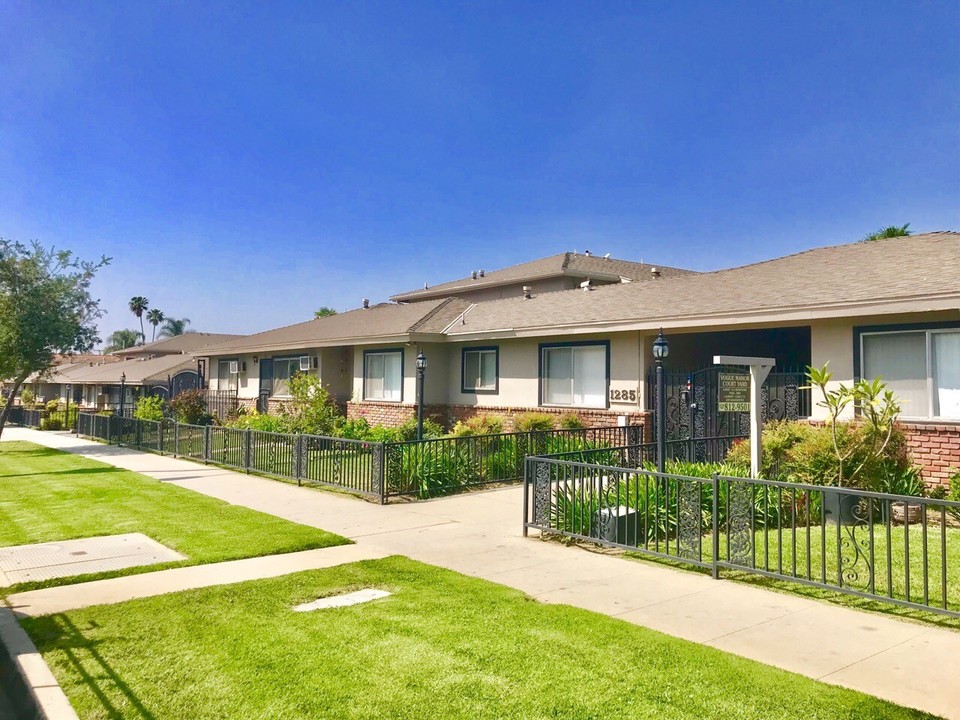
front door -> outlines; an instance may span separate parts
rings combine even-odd
[[[273,384],[273,362],[271,358],[265,358],[260,360],[259,365],[259,390],[257,404],[257,411],[265,414],[268,410],[268,402],[269,398],[272,394]]]

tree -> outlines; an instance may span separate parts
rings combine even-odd
[[[168,338],[182,335],[189,332],[185,327],[191,323],[190,318],[175,318],[168,317],[164,318],[160,334],[161,338]]]
[[[95,321],[103,315],[98,301],[90,296],[90,285],[98,270],[110,262],[106,256],[95,262],[80,260],[69,251],[46,248],[36,242],[28,245],[0,239],[0,378],[11,379],[11,391],[0,413],[0,432],[1,436],[14,399],[27,377],[34,373],[45,373],[52,367],[56,356],[90,351],[99,342]]]
[[[909,236],[913,233],[909,229],[910,222],[902,226],[889,226],[881,228],[874,232],[869,234],[863,238],[863,242],[869,242],[878,240],[905,236]]]
[[[139,320],[141,328],[141,338],[145,344],[145,336],[143,320],[143,314],[147,311],[149,302],[147,298],[142,296],[133,296],[129,302],[129,309]]]
[[[140,338],[140,333],[134,329],[123,329],[113,332],[107,339],[107,344],[103,351],[108,353],[124,349],[135,346],[138,342]]]
[[[322,318],[332,316],[337,314],[337,310],[326,306],[324,306],[314,312],[315,318]]]
[[[165,317],[162,311],[156,308],[153,308],[148,311],[146,315],[148,321],[153,327],[151,342],[156,339],[156,334],[157,326],[165,320]]]

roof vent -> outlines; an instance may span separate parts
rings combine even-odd
[[[532,287],[530,286],[523,286],[523,298],[526,299],[531,299],[532,297]]]
[[[480,271],[479,269],[479,277],[481,278],[485,277],[485,270],[481,269]]]
[[[584,254],[586,257],[590,257],[592,254],[589,250],[585,250],[584,253]]]
[[[652,267],[650,271],[653,278],[659,278],[661,275],[661,271],[656,267]]]
[[[476,270],[475,270],[471,272],[471,279],[476,280],[478,274]]]
[[[589,278],[581,283],[580,284],[580,288],[585,291],[592,291],[593,287]]]
[[[368,298],[363,298],[362,301],[362,306],[365,310],[369,308],[369,304],[370,302]]]
[[[603,259],[609,260],[611,257],[611,253],[607,252],[603,257]]]
[[[428,284],[426,281],[423,286],[423,289],[426,290],[429,288]]]

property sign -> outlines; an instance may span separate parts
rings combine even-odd
[[[746,374],[732,373],[720,373],[718,377],[718,412],[750,412],[750,376]]]

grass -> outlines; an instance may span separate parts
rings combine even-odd
[[[238,506],[138,474],[78,456],[24,442],[4,442],[0,444],[0,546],[6,546],[136,532],[140,532],[187,556],[187,560],[93,575],[77,576],[14,586],[15,590],[66,584],[81,580],[151,571],[163,567],[201,564],[339,545],[350,541],[337,535]]]
[[[932,716],[570,606],[539,604],[518,591],[398,557],[269,579],[191,591],[22,621],[83,720],[118,718],[211,720],[215,718],[302,719],[420,718],[531,720],[547,719],[592,720],[617,717],[780,719],[926,718]],[[293,614],[292,605],[366,586],[393,591],[392,597],[348,608]]]

